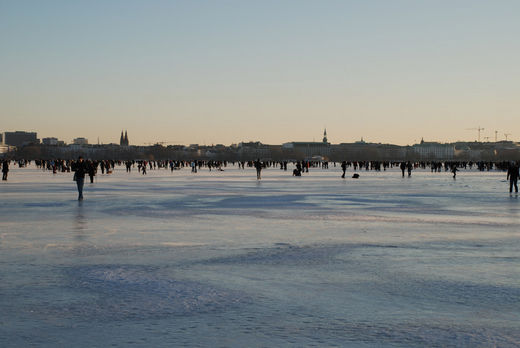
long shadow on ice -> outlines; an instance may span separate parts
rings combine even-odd
[[[119,215],[131,215],[153,217],[168,217],[174,215],[193,215],[215,213],[225,211],[230,214],[234,214],[237,210],[244,209],[291,209],[296,210],[306,208],[319,208],[318,204],[304,202],[306,195],[270,195],[264,196],[241,195],[223,198],[212,196],[184,197],[178,197],[171,199],[143,202],[127,203],[122,203],[116,208],[103,209],[104,213]]]
[[[197,264],[223,267],[261,265],[276,272],[285,266],[291,269],[299,268],[301,272],[306,272],[312,269],[317,270],[333,269],[344,275],[360,273],[366,276],[375,286],[367,286],[375,297],[394,299],[399,299],[407,303],[436,303],[440,305],[453,305],[466,307],[470,310],[474,308],[487,308],[492,310],[520,312],[520,288],[508,285],[471,282],[440,277],[430,274],[417,274],[404,268],[397,272],[393,266],[393,259],[405,259],[409,257],[408,250],[416,252],[427,252],[429,248],[438,249],[437,245],[412,245],[362,244],[335,244],[331,245],[299,246],[283,245],[255,250],[237,255],[219,257],[197,262]],[[371,255],[363,256],[366,250],[381,249],[380,256],[375,260]]]

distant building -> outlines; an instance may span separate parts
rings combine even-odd
[[[317,156],[328,157],[330,154],[330,144],[321,142],[290,142],[282,144],[282,150],[287,151],[291,151],[299,156],[297,157],[304,157],[308,159]]]
[[[0,155],[2,155],[7,152],[9,151],[9,146],[4,144],[3,139],[4,141],[4,138],[3,134],[0,134]]]
[[[418,155],[420,159],[427,160],[450,160],[454,158],[455,154],[455,146],[452,144],[443,144],[436,142],[426,142],[422,139],[420,144],[416,144],[412,146],[413,151]]]
[[[120,142],[120,146],[129,146],[129,142],[128,138],[127,131],[124,132],[124,136],[123,134],[123,130],[121,133]]]
[[[10,150],[10,147],[7,145],[0,144],[0,155],[2,155],[6,153]]]
[[[39,144],[39,141],[37,137],[37,133],[35,132],[16,131],[14,132],[4,132],[3,142],[7,145],[19,147],[26,145],[33,144]]]
[[[53,137],[42,138],[42,144],[45,145],[58,145],[59,140],[57,138]]]
[[[328,142],[326,130],[325,128],[322,142],[290,142],[282,144],[282,151],[290,153],[294,156],[298,158],[303,157],[309,159],[320,156],[326,158],[330,157],[331,148],[331,144]]]
[[[77,138],[76,137],[73,141],[73,144],[76,145],[88,145],[88,139],[81,137]]]
[[[370,161],[368,160],[376,161],[398,161],[403,160],[406,156],[406,148],[397,145],[376,143],[371,143],[365,142],[362,137],[361,139],[352,143],[342,143],[335,145],[331,145],[331,160],[338,161]]]
[[[242,142],[238,144],[237,149],[237,153],[240,159],[245,160],[250,160],[260,158],[264,159],[271,158],[271,146],[263,144],[258,141],[256,142]]]

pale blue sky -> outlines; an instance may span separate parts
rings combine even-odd
[[[75,137],[86,137],[91,142],[118,142],[121,129],[127,129],[132,144],[161,141],[179,143],[233,143],[252,140],[268,143],[320,139],[325,125],[332,143],[351,142],[363,137],[368,141],[410,144],[423,138],[436,141],[475,140],[478,133],[466,128],[485,127],[481,138],[512,133],[509,139],[520,140],[520,1],[223,1],[0,1],[0,131],[22,130],[37,131],[40,137],[55,136],[68,142]]]

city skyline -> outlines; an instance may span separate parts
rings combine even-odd
[[[266,143],[256,139],[243,140],[235,143],[225,143],[219,142],[210,144],[189,142],[188,143],[168,142],[157,140],[151,142],[141,143],[134,143],[130,141],[127,130],[121,131],[118,141],[112,141],[108,142],[102,141],[99,137],[92,139],[80,136],[74,136],[71,140],[63,139],[53,136],[39,136],[37,131],[33,131],[27,132],[23,130],[12,131],[0,131],[0,143],[2,143],[6,134],[19,133],[23,136],[32,135],[40,143],[44,144],[45,140],[51,140],[57,144],[74,144],[79,138],[83,142],[92,145],[100,144],[101,145],[121,145],[125,146],[162,145],[166,146],[171,145],[181,145],[185,146],[192,145],[210,146],[217,145],[223,145],[227,146],[236,145],[242,143],[255,143],[257,142],[268,145],[281,145],[285,143],[299,142],[306,143],[317,142],[315,143],[325,142],[329,144],[368,143],[366,144],[382,144],[403,146],[414,145],[422,143],[452,144],[457,143],[492,143],[509,142],[516,143],[516,141],[510,137],[510,133],[504,133],[501,139],[497,130],[494,139],[480,134],[484,129],[479,127],[471,130],[478,131],[477,140],[459,140],[450,142],[440,141],[437,139],[425,139],[422,137],[412,143],[403,145],[392,142],[383,143],[378,141],[373,141],[364,137],[351,141],[330,141],[326,127],[323,131],[321,140],[315,137],[311,140],[299,140],[289,139],[280,143]]]
[[[0,1],[0,43],[4,50],[0,62],[0,131],[37,131],[40,137],[56,137],[67,142],[82,136],[94,143],[118,143],[121,129],[128,130],[131,144],[163,143],[182,144],[231,144],[250,140],[274,145],[292,141],[320,141],[322,130],[327,128],[330,143],[354,142],[363,138],[369,142],[408,145],[422,140],[448,142],[477,140],[477,128],[484,128],[480,135],[480,141],[505,140],[517,141],[520,131],[520,106],[518,85],[520,49],[516,39],[520,31],[520,25],[516,19],[520,4],[512,1],[464,1],[456,2],[372,1],[368,2],[330,1],[319,3],[309,1],[255,2],[228,1],[218,2],[160,1],[28,2]]]

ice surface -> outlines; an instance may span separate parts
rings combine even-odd
[[[94,184],[85,183],[85,200],[79,203],[71,173],[54,174],[31,167],[10,169],[9,180],[0,184],[0,347],[54,347],[58,346],[101,347],[243,346],[254,347],[291,346],[415,347],[420,346],[490,346],[511,347],[520,346],[520,202],[516,194],[509,195],[504,172],[460,171],[455,181],[450,174],[416,170],[410,178],[402,178],[399,171],[375,172],[359,171],[361,179],[340,179],[341,168],[312,169],[301,177],[291,177],[291,170],[266,169],[259,182],[253,169],[226,168],[224,172],[151,170],[144,176],[118,168],[112,175],[99,175]]]

